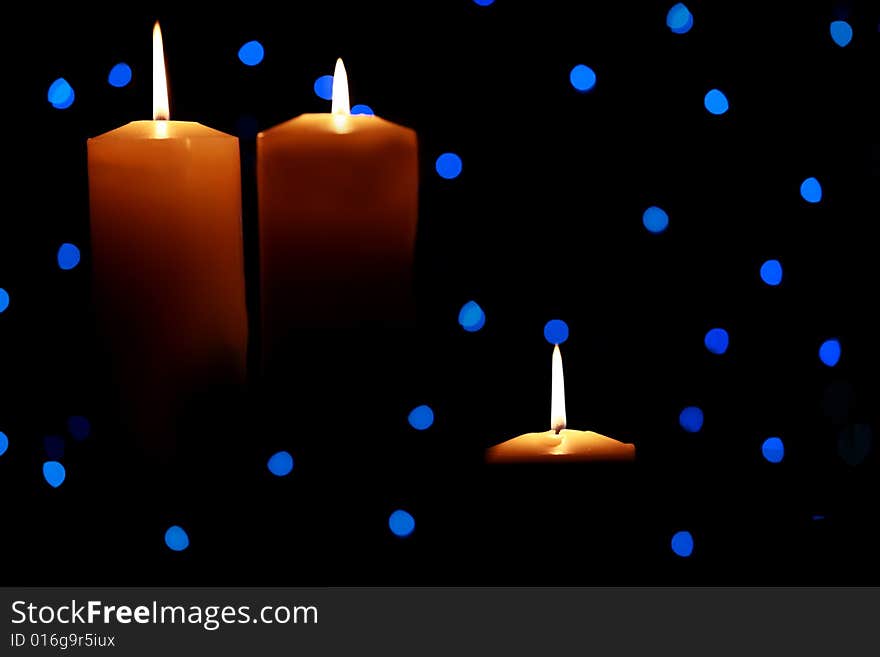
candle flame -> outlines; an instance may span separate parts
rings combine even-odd
[[[566,425],[565,399],[563,367],[560,349],[558,343],[554,348],[552,359],[552,379],[551,402],[551,429],[557,433],[565,429]]]
[[[350,104],[347,74],[342,59],[338,57],[333,77],[332,90],[332,100],[331,113],[334,114],[350,115]]]
[[[162,36],[158,20],[153,27],[153,50],[152,54],[153,80],[153,120],[165,121],[170,118],[168,90]]]

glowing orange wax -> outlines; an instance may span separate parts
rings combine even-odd
[[[554,348],[552,363],[551,429],[545,432],[524,434],[489,448],[486,452],[486,462],[491,463],[610,461],[631,461],[635,459],[635,445],[624,443],[591,431],[578,431],[565,428],[566,424],[564,383],[561,354],[558,344]]]
[[[405,319],[411,312],[411,287],[417,222],[418,188],[417,133],[373,115],[350,115],[346,73],[338,61],[333,86],[333,112],[326,114],[305,114],[260,133],[257,140],[257,162],[264,354],[268,355],[288,338],[291,328],[305,326],[339,326],[365,319]]]
[[[132,430],[153,445],[173,441],[173,417],[195,391],[204,386],[241,381],[244,375],[247,335],[242,241],[239,150],[237,138],[195,123],[165,120],[137,121],[88,140],[88,156],[93,282],[100,327],[114,364],[124,419]],[[154,29],[154,117],[168,119],[167,91],[158,25]]]

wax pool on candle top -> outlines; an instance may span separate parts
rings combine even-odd
[[[592,431],[578,431],[570,429],[562,429],[558,434],[553,430],[522,435],[490,448],[487,452],[486,458],[489,463],[514,462],[560,462],[633,460],[635,456],[635,445],[620,442]]]

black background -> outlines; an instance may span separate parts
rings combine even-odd
[[[111,10],[18,8],[5,21],[10,42],[3,106],[6,145],[0,279],[12,302],[0,318],[0,427],[11,441],[0,461],[0,552],[6,584],[245,584],[266,585],[395,584],[877,583],[877,452],[855,467],[842,459],[855,425],[877,426],[876,220],[880,146],[877,139],[878,9],[867,4],[808,3],[774,8],[730,2],[690,2],[695,28],[676,36],[664,25],[669,3],[530,3],[501,0],[489,7],[449,2],[241,4],[226,12],[218,6],[118,5]],[[150,29],[158,17],[164,32],[173,118],[197,121],[241,137],[250,308],[258,308],[253,158],[255,133],[301,113],[329,110],[311,86],[341,56],[346,61],[353,99],[419,134],[421,169],[416,325],[302,334],[286,389],[254,376],[241,404],[211,404],[171,462],[155,461],[114,429],[104,364],[90,318],[86,138],[150,115]],[[547,319],[566,319],[572,335],[563,346],[569,424],[637,444],[638,460],[628,466],[485,467],[483,448],[548,424],[551,350],[541,332]],[[76,413],[92,419],[94,434],[82,443],[66,439],[67,482],[52,490],[41,477],[45,435],[65,435],[65,418]],[[470,335],[457,326],[458,309],[473,298],[488,314],[485,329]],[[46,102],[47,85],[61,75],[76,89],[74,106],[59,112]],[[406,540],[390,535],[386,517],[397,507],[414,513],[417,531]],[[433,160],[445,150],[461,154],[464,173],[450,182],[436,176]],[[567,75],[578,62],[592,66],[599,82],[588,95],[574,92]],[[297,466],[287,479],[269,475],[265,459],[280,448],[292,451]],[[644,230],[640,214],[651,204],[669,212],[670,228],[658,236]],[[54,254],[65,240],[81,246],[84,262],[71,272],[58,269]],[[702,336],[715,325],[728,329],[732,345],[723,357],[707,353]],[[706,417],[702,432],[688,435],[679,427],[678,413],[685,405],[700,405]],[[420,402],[433,406],[436,423],[424,433],[409,428],[406,413]],[[185,526],[193,544],[183,553],[170,553],[161,537],[172,523]],[[254,69],[238,62],[237,49],[251,38],[263,42],[266,59]],[[697,547],[689,560],[674,556],[668,540],[680,528],[692,531]],[[702,96],[715,86],[727,93],[731,110],[718,118],[705,112]],[[784,282],[775,289],[762,284],[757,270],[768,257],[783,261]],[[771,434],[784,438],[786,459],[776,466],[763,461],[760,445]],[[844,355],[834,369],[820,363],[817,348],[828,337],[840,338]],[[134,81],[122,90],[107,85],[107,72],[119,60],[132,65]],[[846,49],[832,43],[827,25],[846,17],[856,34]],[[823,182],[823,201],[809,206],[797,192],[808,175]]]

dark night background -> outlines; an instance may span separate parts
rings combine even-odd
[[[179,3],[116,5],[112,10],[17,8],[4,21],[12,39],[4,82],[5,200],[0,232],[0,282],[11,302],[0,316],[0,427],[11,443],[0,459],[0,556],[6,585],[260,584],[878,584],[878,461],[865,428],[878,428],[876,230],[880,160],[877,93],[880,8],[872,4],[687,2],[696,20],[691,32],[676,36],[665,25],[667,2],[568,3],[447,1],[399,3],[243,3],[226,12],[216,5],[189,12]],[[255,375],[242,399],[208,402],[173,460],[165,463],[140,452],[114,428],[111,397],[90,308],[86,139],[151,113],[151,26],[158,17],[164,33],[173,119],[194,120],[241,137],[250,308],[257,309],[254,133],[304,112],[330,111],[311,86],[341,55],[348,69],[352,100],[419,132],[421,174],[416,324],[302,334],[284,393]],[[636,464],[489,468],[481,461],[484,447],[548,426],[551,350],[541,331],[552,317],[566,320],[572,335],[563,346],[569,427],[596,431],[637,445]],[[41,477],[45,436],[65,436],[66,482],[54,490]],[[45,101],[48,85],[62,75],[77,92],[73,106],[60,112]],[[485,329],[468,334],[456,323],[459,308],[473,298],[487,313]],[[387,515],[399,507],[414,514],[417,530],[404,540],[388,532]],[[266,470],[267,458],[280,448],[292,452],[297,464],[290,477],[276,478]],[[579,62],[593,67],[599,79],[591,93],[576,93],[567,76]],[[463,157],[462,176],[444,181],[434,171],[435,158],[447,150]],[[642,211],[653,204],[669,212],[669,229],[654,236],[642,226]],[[78,268],[62,272],[54,260],[61,242],[77,243],[84,255]],[[704,409],[705,426],[694,435],[680,429],[678,413],[689,404]],[[266,59],[254,68],[241,65],[236,51],[252,38],[265,45]],[[422,402],[434,408],[435,424],[424,432],[410,428],[406,414]],[[703,108],[703,95],[714,86],[726,92],[731,110],[715,117]],[[702,336],[718,325],[731,334],[726,355],[709,354]],[[94,430],[85,441],[72,441],[64,426],[69,415],[87,415]],[[673,555],[668,542],[677,530],[690,530],[696,543],[690,559]],[[853,43],[840,49],[829,36],[829,22],[842,17],[854,27]],[[173,523],[189,532],[190,549],[173,554],[161,538]],[[762,459],[761,444],[768,435],[783,438],[786,458],[776,465]],[[133,67],[133,82],[120,90],[107,84],[108,70],[121,60]],[[783,262],[783,283],[769,288],[757,273],[768,257]],[[838,337],[843,356],[833,369],[819,362],[819,344]],[[810,175],[823,183],[821,204],[804,203],[798,187]]]

